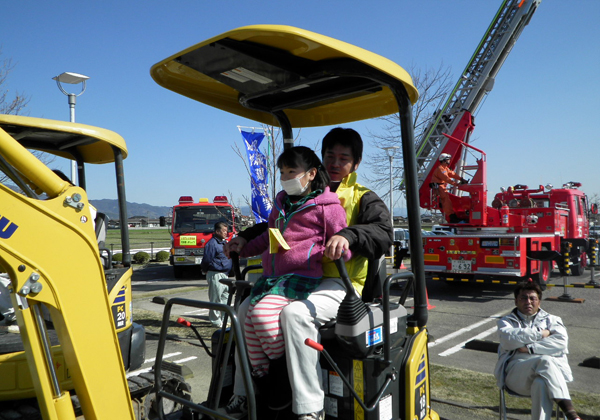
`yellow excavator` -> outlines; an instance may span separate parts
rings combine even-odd
[[[79,412],[98,413],[85,418],[100,418],[100,413],[113,412],[117,418],[123,418],[123,407],[131,410],[130,393],[139,419],[153,411],[150,402],[154,379],[152,375],[138,376],[127,382],[124,371],[137,369],[145,361],[145,332],[142,326],[133,322],[131,281],[132,272],[127,223],[120,223],[122,262],[112,265],[112,252],[105,243],[108,218],[90,205],[86,191],[86,166],[90,164],[114,164],[120,221],[127,221],[123,160],[127,157],[127,147],[122,137],[111,131],[85,125],[23,116],[0,115],[0,273],[8,274],[12,283],[8,288],[18,321],[18,330],[9,334],[10,328],[0,328],[0,413],[10,419],[28,418],[25,413],[40,410],[47,419],[66,419]],[[65,175],[49,168],[36,157],[42,152],[51,163],[57,156],[77,161],[79,186],[73,185]],[[121,409],[113,411],[104,404],[107,388],[123,402]]]
[[[245,118],[281,128],[285,148],[293,146],[293,128],[337,125],[399,112],[399,116],[412,247],[412,272],[385,277],[385,263],[383,267],[383,276],[368,278],[365,287],[374,298],[356,302],[350,281],[345,277],[348,293],[339,310],[334,340],[325,340],[325,331],[321,334],[323,346],[312,342],[313,349],[321,352],[321,366],[336,385],[325,386],[325,418],[432,420],[440,417],[430,408],[427,309],[412,119],[411,110],[419,95],[409,74],[398,65],[376,54],[331,38],[294,27],[275,25],[259,25],[239,28],[194,45],[163,60],[152,67],[151,75],[159,85],[187,97]],[[188,406],[214,418],[225,418],[218,410],[227,399],[228,356],[223,356],[215,365],[209,399],[200,407],[190,402]],[[258,404],[247,372],[240,322],[224,304],[221,309],[231,316],[232,330],[229,337],[235,337],[242,362],[238,369],[243,369],[248,392],[249,418],[274,418],[275,414],[260,410],[265,404]],[[393,280],[406,281],[405,291],[414,289],[415,307],[410,315],[404,306],[406,293],[395,303],[390,296],[390,285]],[[167,302],[163,324],[164,328],[171,308],[176,305],[217,308],[212,304],[175,298]],[[157,360],[163,355],[165,330],[159,341]],[[159,398],[171,399],[168,393],[158,390]],[[231,340],[226,340],[225,355],[229,354]]]
[[[293,128],[337,125],[399,112],[399,118],[412,249],[412,272],[389,276],[380,282],[383,299],[365,304],[367,331],[345,324],[346,340],[350,334],[371,338],[368,352],[344,345],[324,343],[324,367],[345,383],[327,396],[335,399],[339,411],[326,413],[329,420],[340,416],[358,419],[439,420],[439,416],[430,408],[427,310],[411,105],[419,98],[408,72],[389,60],[356,46],[302,29],[277,25],[259,25],[239,28],[201,42],[152,66],[151,75],[159,85],[201,102],[239,116],[282,128],[285,148],[293,145]],[[144,419],[140,405],[147,405],[143,398],[132,398],[114,315],[114,299],[107,285],[106,272],[85,189],[63,180],[27,150],[43,148],[36,141],[26,144],[20,140],[41,126],[40,142],[45,135],[56,137],[54,151],[57,155],[82,161],[94,152],[117,164],[118,183],[124,184],[119,168],[127,150],[118,135],[83,125],[36,120],[16,134],[0,124],[0,169],[21,191],[16,191],[9,182],[0,186],[0,268],[11,278],[10,294],[15,310],[25,353],[13,361],[0,358],[0,376],[13,378],[27,364],[32,387],[44,420],[99,419]],[[155,384],[151,391],[153,412],[159,418],[228,418],[216,412],[223,400],[219,397],[201,404],[192,400],[184,383],[174,377],[169,386],[163,379],[162,359],[168,319],[172,306],[183,304],[224,310],[231,319],[230,342],[236,342],[243,360],[245,356],[240,322],[230,306],[178,299],[167,301],[154,372]],[[391,302],[388,289],[395,276],[408,283],[414,292],[414,310],[410,314],[402,303]],[[61,358],[57,356],[46,328],[43,309],[48,308],[60,347]],[[249,396],[254,395],[247,362],[236,368],[243,369]],[[249,397],[249,419],[257,420],[256,401]],[[68,367],[69,384],[61,383],[62,359]],[[162,404],[182,409],[164,415]],[[131,275],[126,265],[123,277]],[[70,133],[62,141],[61,132]],[[127,216],[121,213],[121,226]],[[74,408],[74,394],[79,404]]]

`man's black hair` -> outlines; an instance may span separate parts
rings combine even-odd
[[[331,180],[321,161],[311,148],[303,146],[297,146],[285,150],[279,157],[277,161],[277,166],[280,170],[284,166],[291,168],[301,168],[305,171],[316,168],[317,172],[315,177],[311,183],[311,191],[321,190],[323,191],[329,184]]]
[[[514,291],[514,295],[515,299],[518,297],[521,291],[535,291],[540,301],[542,300],[542,290],[539,284],[535,283],[531,281],[529,281],[518,284]]]
[[[227,223],[220,221],[221,222],[216,222],[214,226],[214,230],[215,232],[224,227],[228,227]]]
[[[363,142],[359,133],[353,129],[347,128],[337,127],[328,132],[323,139],[321,151],[322,153],[322,158],[324,159],[326,151],[333,148],[334,146],[339,145],[344,147],[348,147],[351,149],[354,162],[352,163],[356,164],[360,163],[362,159],[363,147]]]

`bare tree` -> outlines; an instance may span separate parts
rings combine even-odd
[[[16,91],[13,97],[7,86],[7,80],[14,68],[14,66],[11,59],[0,58],[0,113],[3,114],[9,114],[16,115],[21,114],[23,110],[29,102],[30,98]],[[0,47],[0,57],[2,56],[2,50]]]
[[[2,58],[2,49],[0,46],[0,114],[22,115],[30,100],[29,97],[17,91],[13,94],[7,85],[7,81],[15,66],[10,58]],[[32,153],[41,161],[45,164],[48,165],[55,160],[55,156],[39,151],[31,150]],[[8,177],[0,171],[0,183],[5,183]]]
[[[408,70],[413,79],[413,83],[418,90],[420,95],[418,100],[413,107],[413,120],[415,135],[415,143],[418,144],[422,135],[434,113],[442,106],[443,102],[448,96],[453,85],[451,79],[451,71],[449,67],[444,67],[442,63],[437,69],[431,68],[423,71],[412,66]],[[381,133],[369,132],[370,144],[381,151],[374,155],[369,155],[367,165],[371,170],[371,175],[366,177],[373,189],[378,189],[382,191],[389,185],[389,156],[383,148],[391,146],[401,146],[401,138],[399,120],[398,113],[378,118],[384,123]],[[398,149],[394,156],[393,179],[400,179],[403,173],[402,162],[402,150]],[[381,196],[388,197],[389,191]],[[395,182],[396,186],[394,189],[398,188],[399,183]]]

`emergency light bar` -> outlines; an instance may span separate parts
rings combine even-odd
[[[228,201],[226,196],[215,196],[214,198],[214,202],[223,202],[227,203]]]
[[[179,199],[179,204],[186,203],[193,203],[193,199],[192,196],[181,196]]]

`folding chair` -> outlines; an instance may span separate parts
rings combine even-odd
[[[531,398],[528,396],[526,396],[515,393],[505,386],[500,389],[500,399],[499,408],[500,420],[507,420],[507,409],[506,405],[505,392],[512,396],[522,398]],[[557,403],[555,403],[555,408],[553,411],[553,415],[555,412],[556,420],[567,420],[566,416],[560,409]]]

